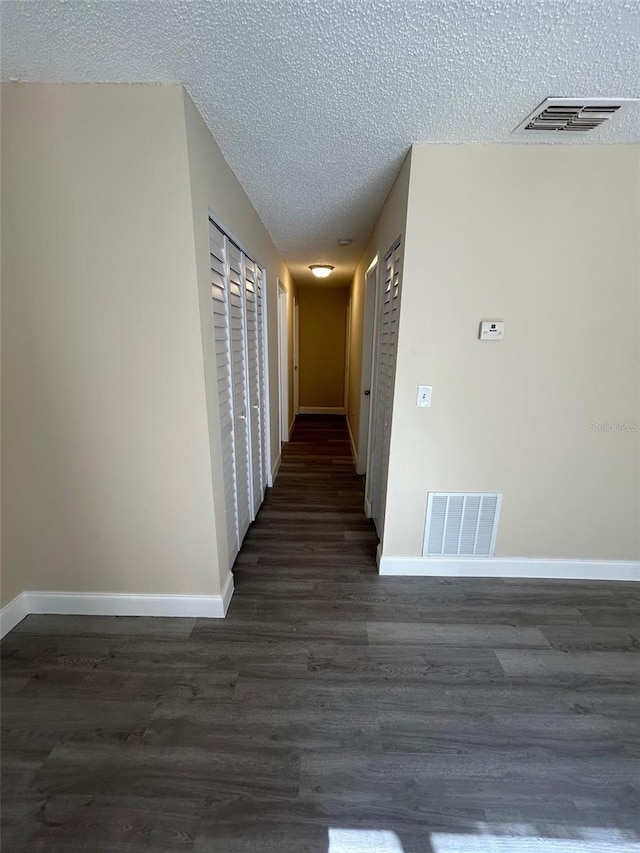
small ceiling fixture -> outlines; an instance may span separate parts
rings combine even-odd
[[[339,238],[336,243],[340,246],[346,247],[351,245],[353,241],[351,238]]]
[[[310,269],[314,276],[321,278],[325,278],[329,276],[334,269],[334,267],[330,265],[326,264],[314,264],[309,266],[309,270]]]

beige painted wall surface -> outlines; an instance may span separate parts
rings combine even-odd
[[[495,556],[637,560],[640,556],[639,452],[640,392],[639,146],[456,145],[416,146],[412,159],[384,550],[385,555],[419,555],[422,551],[427,491],[497,491],[505,493]],[[478,323],[485,318],[506,321],[506,337],[500,344],[477,341]],[[415,408],[416,388],[421,383],[434,385],[432,409]],[[605,426],[627,423],[628,429]]]
[[[9,85],[2,89],[2,221],[3,565],[3,603],[23,589],[155,593],[217,594],[219,589],[203,365],[182,90],[178,87],[107,85]]]
[[[2,448],[1,434],[2,430],[1,379],[2,362],[1,353],[1,340],[0,343],[0,608],[7,601],[12,600],[21,590],[16,588],[18,580],[15,574],[10,578],[8,588],[4,590],[2,567],[2,460],[1,446]],[[1,337],[1,313],[2,265],[1,261],[2,251],[2,206],[1,202],[2,194],[2,171],[1,167],[2,157],[2,142],[1,123],[3,90],[0,84],[0,339]]]
[[[301,407],[344,408],[345,349],[347,305],[349,294],[347,289],[312,287],[300,287],[298,291],[299,313],[299,398]]]
[[[211,447],[212,475],[216,506],[224,507],[224,485],[222,475],[222,460],[218,414],[217,381],[213,341],[214,337],[211,292],[208,218],[210,212],[218,222],[264,269],[266,273],[270,386],[271,390],[271,447],[274,460],[279,451],[278,419],[277,276],[287,288],[289,303],[289,331],[290,377],[292,373],[293,343],[293,306],[294,284],[267,231],[187,93],[183,92],[193,208],[193,226],[198,274],[198,286]],[[217,513],[216,520],[220,564],[224,575],[228,574],[229,564],[226,531],[222,513]],[[290,382],[290,421],[293,416],[293,386]]]
[[[360,420],[364,388],[369,386],[368,377],[363,383],[362,366],[363,328],[365,304],[365,277],[368,269],[377,255],[382,263],[387,252],[399,237],[403,237],[405,231],[411,159],[411,152],[409,152],[388,195],[355,273],[350,290],[352,302],[349,393],[347,417],[358,461],[358,471],[365,473],[366,460],[360,450],[362,431]]]

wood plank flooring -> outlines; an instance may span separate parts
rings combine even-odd
[[[236,591],[226,620],[29,616],[2,642],[2,828],[4,853],[170,853],[459,853],[638,853],[640,849],[640,588],[634,584],[404,578],[379,578],[375,565],[376,536],[362,513],[362,481],[354,472],[343,418],[299,417],[277,481],[247,537],[235,567]]]

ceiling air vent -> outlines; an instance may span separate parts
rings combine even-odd
[[[475,557],[490,557],[494,552],[502,495],[498,493],[428,493],[427,512],[423,556],[433,556],[450,557],[456,556]]]
[[[615,115],[620,108],[636,99],[587,98],[579,99],[555,98],[547,98],[513,131],[517,133],[525,133],[532,136],[541,133],[584,133],[595,129]]]

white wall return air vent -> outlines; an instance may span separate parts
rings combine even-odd
[[[502,493],[436,493],[430,492],[428,496],[423,556],[453,557],[457,556],[472,557],[488,557],[493,556],[502,499]]]
[[[525,120],[514,129],[514,133],[525,134],[532,137],[539,134],[580,133],[591,131],[610,119],[623,107],[631,103],[638,103],[637,99],[623,98],[559,98],[551,97],[544,100]]]

